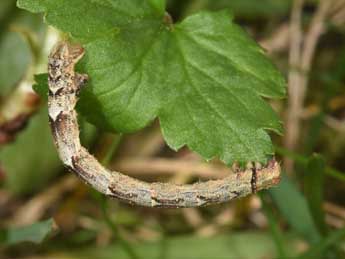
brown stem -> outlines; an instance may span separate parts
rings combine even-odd
[[[333,1],[320,1],[319,7],[314,15],[309,30],[303,40],[302,35],[302,26],[301,22],[302,14],[303,0],[295,0],[293,5],[291,17],[290,30],[290,52],[289,59],[290,67],[288,87],[289,101],[287,113],[286,126],[285,145],[288,149],[295,150],[300,137],[300,122],[304,104],[309,78],[309,71],[311,67],[317,44],[320,37],[324,31],[325,20]],[[285,160],[285,164],[287,171],[292,171],[293,162],[287,158]],[[304,39],[304,45],[301,44]]]

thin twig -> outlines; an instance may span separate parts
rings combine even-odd
[[[300,134],[300,116],[302,112],[308,84],[309,78],[308,74],[311,68],[312,63],[318,41],[324,31],[325,21],[332,3],[332,0],[325,1],[321,1],[317,10],[312,19],[309,30],[304,38],[304,44],[302,47],[303,36],[302,38],[301,20],[302,14],[303,0],[295,0],[293,6],[291,18],[290,33],[291,40],[290,45],[290,55],[289,60],[290,66],[288,90],[289,94],[289,104],[287,112],[286,134],[285,141],[285,145],[288,149],[293,150],[296,148]],[[292,160],[285,158],[285,166],[287,171],[291,171],[293,164]]]
[[[316,12],[311,22],[310,28],[305,37],[305,41],[302,54],[301,61],[301,71],[300,76],[301,80],[300,84],[301,90],[301,98],[304,102],[306,91],[307,86],[309,79],[309,72],[311,67],[315,52],[318,41],[320,37],[323,33],[325,29],[325,21],[330,8],[333,1],[331,0],[325,1],[320,1],[319,7]]]
[[[326,216],[325,220],[327,224],[335,228],[339,229],[344,228],[345,224],[344,220],[340,219],[339,218],[329,214],[326,214]]]
[[[218,214],[211,223],[208,223],[208,224],[201,227],[197,230],[197,235],[203,237],[209,237],[213,236],[223,229],[230,224],[234,221],[235,215],[234,210],[231,208],[226,208]]]
[[[345,1],[343,0],[335,0],[334,2],[333,0],[332,6],[330,12],[332,16],[332,23],[336,25],[337,26],[343,26],[345,22]]]
[[[31,199],[24,205],[19,208],[14,215],[11,220],[11,225],[20,226],[25,225],[29,225],[37,221],[42,218],[46,211],[52,206],[57,203],[57,201],[61,199],[63,193],[74,190],[76,186],[79,182],[77,178],[72,175],[67,175],[62,178],[56,183],[48,188],[44,191],[35,196]]]
[[[345,133],[345,120],[340,120],[335,118],[331,116],[326,116],[324,120],[324,123],[329,127],[341,133]]]
[[[166,159],[153,158],[142,159],[131,158],[129,159],[124,159],[114,165],[123,169],[128,175],[145,177],[148,176],[173,176],[180,174],[190,177],[219,179],[223,178],[229,174],[229,169],[224,168],[220,168],[200,162]],[[31,224],[42,218],[46,212],[60,200],[64,193],[74,190],[80,182],[78,180],[74,175],[66,175],[57,182],[50,186],[44,191],[38,194],[32,198],[17,211],[11,220],[11,224],[18,226]],[[146,166],[150,166],[151,171],[147,170]]]
[[[330,202],[325,202],[323,205],[323,207],[325,210],[327,212],[343,219],[344,221],[345,219],[345,208]]]
[[[294,149],[298,135],[298,115],[300,111],[300,103],[301,103],[299,91],[300,80],[299,73],[296,69],[300,63],[301,52],[302,38],[302,10],[304,2],[303,0],[294,0],[291,14],[290,31],[290,42],[289,61],[290,69],[288,77],[288,106],[286,126],[285,145],[288,149]],[[291,160],[285,159],[284,163],[285,167],[291,167],[292,165]]]
[[[140,175],[138,176],[148,175],[152,176],[157,175],[167,175],[174,176],[178,171],[180,175],[194,176],[206,179],[208,178],[213,179],[219,179],[224,177],[232,173],[230,169],[223,166],[218,168],[213,165],[202,162],[194,161],[170,159],[158,158],[124,158],[112,165],[111,168],[115,168],[118,170],[123,171],[131,175]]]
[[[263,39],[259,41],[259,45],[260,45],[270,54],[282,51],[288,48],[289,44],[289,38],[290,36],[289,29],[290,31],[289,24],[285,23],[281,25],[273,32],[272,32],[270,36]]]

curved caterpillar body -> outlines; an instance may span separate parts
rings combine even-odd
[[[100,192],[108,196],[117,198],[131,204],[152,207],[194,207],[225,202],[235,198],[242,197],[262,189],[278,184],[280,179],[280,167],[278,162],[272,160],[264,167],[259,169],[255,167],[231,174],[223,179],[197,183],[189,185],[179,185],[168,183],[146,183],[114,171],[110,171],[105,168],[81,145],[79,137],[79,130],[75,108],[78,98],[78,94],[87,81],[88,76],[84,74],[79,74],[74,71],[74,65],[83,57],[84,49],[78,45],[72,45],[65,42],[56,44],[49,57],[48,71],[49,95],[48,100],[49,118],[52,132],[59,155],[64,165],[74,172],[87,183]]]

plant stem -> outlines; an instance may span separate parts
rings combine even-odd
[[[139,259],[138,255],[136,253],[130,244],[124,239],[122,237],[118,230],[118,228],[114,222],[113,222],[108,213],[107,201],[106,197],[102,195],[101,204],[102,213],[105,221],[107,224],[111,229],[115,237],[131,259]]]
[[[122,237],[116,225],[112,220],[108,212],[107,200],[105,196],[99,194],[102,213],[105,221],[112,231],[115,237],[131,259],[139,259],[139,258],[130,244],[124,239]],[[110,163],[113,156],[113,155],[117,149],[122,138],[122,135],[113,135],[115,136],[111,136],[111,143],[102,159],[100,159],[102,164],[106,166]]]
[[[266,192],[262,193],[258,193],[261,200],[262,204],[262,209],[264,213],[268,220],[269,224],[270,231],[273,238],[274,244],[275,242],[277,252],[279,256],[279,258],[287,258],[288,256],[284,244],[284,240],[283,235],[279,227],[277,220],[274,215],[272,209],[268,206],[266,198]]]

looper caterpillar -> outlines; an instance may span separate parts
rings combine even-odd
[[[179,185],[168,183],[146,183],[114,171],[110,171],[103,167],[81,144],[79,138],[79,130],[75,108],[79,92],[86,83],[88,76],[84,74],[79,74],[74,71],[74,65],[83,57],[84,49],[78,45],[72,45],[66,42],[56,44],[49,57],[48,70],[49,96],[48,100],[49,118],[52,132],[59,155],[64,165],[74,172],[87,183],[100,192],[108,196],[117,198],[131,204],[152,207],[172,207],[176,208],[185,207],[196,207],[225,202],[235,198],[242,197],[260,190],[268,188],[279,183],[280,175],[280,164],[273,159],[264,168],[248,168],[232,174],[222,180],[215,180],[187,185]]]

